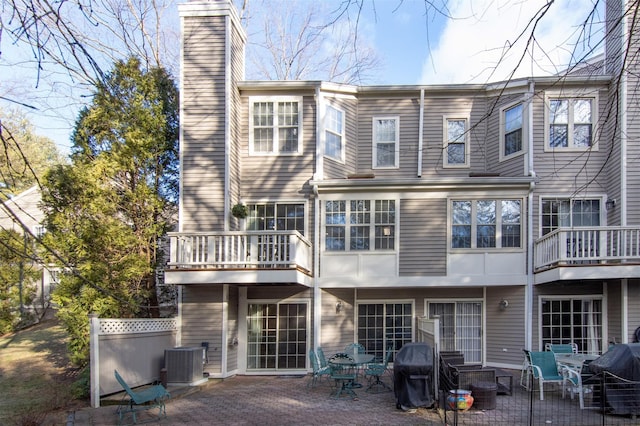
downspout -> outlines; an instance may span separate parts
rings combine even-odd
[[[527,95],[527,121],[528,125],[527,129],[528,139],[528,159],[527,166],[529,176],[534,178],[530,185],[527,202],[527,284],[525,294],[525,348],[531,350],[533,341],[532,321],[533,317],[533,296],[534,246],[533,223],[533,207],[535,183],[536,174],[534,168],[533,117],[533,101],[535,84],[532,80],[529,85],[529,91]]]
[[[623,55],[623,61],[619,88],[620,94],[620,132],[621,160],[620,205],[620,222],[621,226],[627,226],[627,148],[628,144],[627,131],[628,122],[627,101],[627,92],[626,55]],[[622,343],[628,343],[629,330],[628,279],[623,279],[621,282],[622,299],[621,304],[621,319],[622,335],[621,337]],[[623,28],[621,45],[626,46],[628,55],[630,45],[628,34],[628,19],[626,13],[622,19]]]
[[[420,91],[419,126],[418,144],[417,171],[417,177],[422,177],[423,139],[424,112],[424,89],[421,89]]]
[[[321,238],[320,233],[320,221],[321,217],[320,210],[320,203],[317,184],[312,187],[314,202],[314,212],[313,265],[313,339],[312,346],[314,349],[321,345],[321,294],[318,277],[319,273],[320,249],[320,242]],[[319,86],[315,90],[317,114],[316,112],[316,174],[315,179],[319,180],[323,179],[324,172],[323,171],[324,143],[322,128],[322,124],[324,121],[324,104],[322,95]]]
[[[229,121],[231,89],[231,38],[230,34],[232,25],[230,15],[225,15],[225,25],[226,29],[225,36],[225,93],[224,108],[225,112],[224,121],[224,154],[225,158],[224,167],[224,221],[224,231],[229,231],[230,227],[230,178],[229,174],[231,169],[229,163],[231,158],[230,153],[230,126]]]
[[[626,59],[623,59],[619,88],[620,94],[620,135],[621,157],[621,180],[620,184],[621,208],[620,216],[621,226],[627,226],[627,141],[628,143],[627,134],[628,117],[627,108],[627,78],[625,70],[626,68]],[[623,28],[622,35],[623,39],[621,45],[625,46],[629,49],[627,38],[627,18],[623,16]]]
[[[314,231],[315,237],[313,240],[313,250],[314,256],[313,263],[313,310],[314,314],[313,327],[313,340],[312,344],[314,349],[321,345],[320,333],[321,327],[321,294],[318,277],[319,273],[320,247],[320,228],[320,202],[318,194],[318,189],[317,185],[313,185],[314,207]]]

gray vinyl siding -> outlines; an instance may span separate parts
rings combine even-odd
[[[630,279],[628,282],[628,310],[627,308],[628,316],[628,342],[634,342],[634,332],[640,325],[640,280],[636,279]]]
[[[486,347],[486,360],[498,364],[521,364],[523,359],[523,353],[522,349],[526,347],[525,332],[525,298],[526,288],[522,286],[510,286],[508,287],[487,287],[486,294],[486,327],[485,331]],[[508,307],[504,310],[500,308],[500,300],[508,300]]]
[[[419,110],[419,105],[415,98],[408,97],[396,98],[374,98],[364,97],[359,100],[358,106],[357,129],[358,136],[357,157],[357,165],[358,173],[374,173],[376,177],[388,178],[389,177],[400,178],[415,177],[417,171],[416,167],[417,161]],[[388,117],[395,116],[399,117],[399,169],[372,168],[373,142],[373,117]]]
[[[540,236],[540,199],[550,195],[577,198],[595,193],[602,194],[606,192],[605,187],[608,177],[601,171],[607,162],[611,148],[611,142],[608,138],[600,137],[597,151],[584,151],[580,152],[559,150],[549,151],[544,151],[545,139],[544,113],[545,115],[544,96],[538,96],[533,104],[534,148],[534,170],[538,179],[536,183],[533,205],[534,213],[533,234],[535,239]],[[607,100],[607,90],[599,90],[599,112],[605,111]]]
[[[354,289],[330,289],[328,290],[321,290],[321,308],[320,317],[322,318],[320,338],[319,344],[327,355],[342,351],[347,344],[354,342],[354,320],[355,316],[354,305]],[[343,308],[341,312],[336,312],[336,304],[339,300],[343,303]]]
[[[183,206],[182,225],[184,231],[220,230],[223,226],[224,201],[225,141],[225,21],[223,17],[189,17],[184,24],[184,38],[183,59],[183,75],[188,76],[182,83],[182,125],[183,137],[181,142],[182,178],[181,194]]]
[[[620,343],[622,342],[622,336],[625,332],[622,328],[622,305],[623,301],[620,281],[616,280],[607,282],[607,326],[608,340]]]
[[[447,228],[447,199],[406,199],[400,201],[400,223],[399,276],[446,276]]]
[[[230,207],[240,201],[241,189],[241,181],[242,165],[240,159],[240,154],[242,145],[240,141],[242,129],[241,108],[242,103],[236,83],[244,78],[244,43],[241,36],[235,27],[231,33],[230,66],[231,75],[230,84],[231,84],[230,93],[231,98],[229,106],[230,110],[228,118],[230,130],[229,139],[229,187]],[[240,225],[238,219],[230,218],[231,222],[231,229],[239,230]]]
[[[485,144],[487,128],[486,120],[482,120],[486,112],[486,98],[482,94],[477,96],[460,97],[426,96],[424,108],[424,145],[422,178],[435,178],[461,176],[467,176],[472,172],[487,172]],[[469,138],[470,147],[469,152],[470,158],[469,167],[459,168],[443,167],[444,143],[443,120],[445,116],[452,118],[467,118],[470,131]]]
[[[500,120],[502,107],[515,105],[519,101],[523,101],[524,93],[508,94],[502,94],[497,97],[491,97],[487,99],[487,111],[488,117],[486,118],[487,130],[486,142],[487,162],[487,172],[494,173],[498,173],[502,176],[521,176],[525,175],[525,166],[526,154],[518,155],[501,162],[500,159],[500,152],[503,142],[500,138],[501,132]],[[522,147],[523,152],[527,150],[526,129],[523,129]],[[523,117],[523,125],[527,118],[526,113]]]
[[[628,178],[627,187],[628,200],[627,209],[628,218],[627,223],[636,225],[640,223],[640,189],[640,169],[638,160],[640,157],[640,143],[637,142],[640,138],[640,95],[637,88],[640,87],[640,79],[638,73],[638,67],[637,53],[640,48],[640,36],[636,27],[634,28],[629,47],[630,55],[635,63],[634,71],[626,73],[627,81],[626,85],[628,98],[627,101],[627,159],[628,163],[627,174]]]
[[[221,373],[221,363],[222,345],[227,343],[222,341],[223,319],[223,289],[221,285],[211,286],[188,285],[183,287],[181,330],[182,330],[181,345],[189,347],[200,346],[203,341],[209,342],[208,363],[204,370],[212,374]]]
[[[606,178],[606,192],[609,199],[616,199],[618,203],[618,208],[607,211],[607,225],[612,226],[621,224],[621,202],[622,165],[620,137],[619,122],[614,115],[604,116],[607,112],[601,111],[602,132],[601,139],[608,141],[615,137],[615,142],[609,146],[610,155],[606,163],[604,171]],[[611,89],[608,94],[608,104],[612,105],[618,102],[618,94],[612,82]]]
[[[249,123],[248,98],[249,94],[243,93],[242,124],[243,129],[241,139],[242,143],[241,156],[242,167],[241,186],[241,195],[246,201],[257,200],[268,200],[273,201],[286,198],[293,199],[309,198],[310,190],[308,182],[313,176],[315,169],[315,122],[316,118],[315,103],[313,96],[303,96],[303,128],[302,155],[249,155]],[[300,94],[284,93],[285,96],[294,96]],[[271,92],[270,96],[278,96]]]
[[[325,102],[345,112],[345,163],[337,161],[329,157],[324,157],[324,179],[342,179],[346,178],[351,174],[356,173],[357,143],[358,139],[357,126],[358,103],[356,99],[346,99],[337,97],[335,98],[328,98]]]
[[[606,33],[608,34],[605,47],[606,51],[606,72],[611,75],[617,75],[622,65],[623,40],[622,36],[623,26],[618,23],[623,14],[625,0],[608,0],[605,5],[606,11]]]
[[[230,340],[238,337],[239,323],[240,320],[239,315],[239,292],[237,286],[228,286],[228,301],[227,305],[228,309],[228,315],[227,332]],[[233,345],[228,342],[227,351],[227,372],[232,372],[238,368],[238,353],[239,345]]]

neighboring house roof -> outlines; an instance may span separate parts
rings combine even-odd
[[[12,229],[19,232],[22,232],[22,223],[32,231],[39,226],[44,218],[44,213],[40,207],[41,197],[41,193],[38,186],[33,186],[27,190],[8,200],[0,204],[0,229]],[[15,217],[20,220],[16,221]]]

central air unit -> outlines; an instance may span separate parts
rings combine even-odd
[[[207,381],[203,376],[203,347],[178,347],[165,350],[165,367],[167,371],[167,383],[177,385],[195,385]]]

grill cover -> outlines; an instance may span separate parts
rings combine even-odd
[[[627,415],[640,413],[640,343],[633,343],[631,344],[616,344],[604,354],[589,364],[589,368],[593,373],[597,374],[605,372],[611,373],[620,378],[613,377],[607,377],[606,381],[605,406],[606,410],[613,414]]]
[[[394,373],[394,388],[397,408],[408,409],[422,407],[431,407],[434,403],[432,388],[433,360],[433,350],[427,343],[407,343],[399,350],[394,359],[393,369]]]

